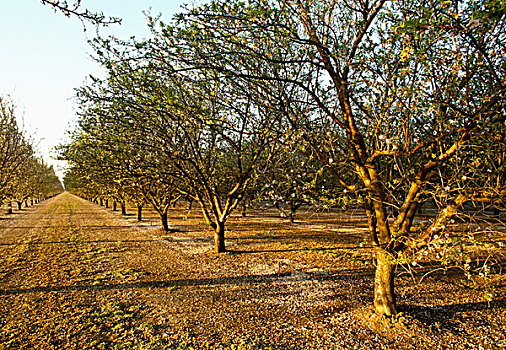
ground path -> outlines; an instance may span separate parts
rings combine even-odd
[[[377,322],[369,308],[371,300],[371,268],[358,259],[347,260],[343,252],[317,249],[328,237],[304,234],[288,243],[280,236],[257,232],[241,233],[245,226],[236,225],[230,235],[231,253],[218,255],[211,253],[212,245],[201,223],[188,221],[189,231],[167,235],[149,227],[137,227],[130,221],[66,192],[35,207],[28,208],[0,222],[0,349],[93,349],[234,348],[327,349],[350,348],[437,348],[439,344],[455,344],[456,348],[469,348],[469,344],[491,346],[504,340],[504,330],[495,326],[505,320],[504,300],[499,300],[487,309],[479,300],[462,310],[452,307],[437,309],[421,306],[414,311],[428,315],[446,313],[451,316],[421,322],[388,324]],[[399,283],[401,297],[418,297],[418,305],[425,301],[402,279]],[[428,285],[432,292],[431,299],[442,289],[454,288],[438,281]],[[476,314],[480,315],[481,329],[460,322]],[[304,246],[293,244],[304,241]]]

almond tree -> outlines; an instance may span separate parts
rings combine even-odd
[[[61,13],[67,17],[75,17],[81,20],[84,24],[85,21],[98,26],[106,26],[112,24],[120,24],[122,19],[115,17],[107,17],[101,12],[93,12],[87,9],[82,7],[81,0],[75,0],[70,3],[65,0],[41,0],[41,3],[52,8],[57,12]]]
[[[18,127],[15,114],[15,107],[11,102],[0,96],[0,202],[7,200],[8,210],[10,214],[12,211],[12,201],[15,200],[18,205],[18,209],[21,209],[21,204],[30,197],[40,199],[52,196],[63,191],[62,185],[56,176],[52,167],[48,167],[43,161],[35,156],[31,142]]]
[[[287,217],[291,223],[295,223],[295,216],[297,211],[301,206],[306,205],[317,206],[324,196],[328,196],[328,191],[332,189],[333,185],[330,176],[324,175],[325,167],[319,162],[314,160],[310,160],[308,156],[296,151],[296,143],[284,147],[283,152],[279,152],[271,161],[266,169],[255,178],[256,187],[255,196],[257,200],[267,200],[271,201],[282,217]]]
[[[68,144],[61,147],[61,158],[67,160],[70,164],[73,175],[68,177],[69,189],[77,194],[90,196],[89,190],[93,188],[92,198],[98,194],[111,193],[114,199],[120,201],[122,214],[126,214],[125,202],[128,198],[137,204],[137,217],[140,222],[142,218],[142,209],[144,201],[150,203],[160,216],[162,230],[170,231],[167,219],[168,210],[180,196],[175,191],[175,187],[168,184],[160,179],[162,169],[156,166],[153,162],[158,163],[156,156],[139,147],[139,135],[135,136],[128,130],[117,129],[118,124],[108,122],[103,116],[109,113],[117,113],[117,110],[104,110],[103,106],[84,109],[82,118],[79,122],[80,128],[72,134],[72,141]]]
[[[33,156],[33,148],[17,125],[15,114],[15,107],[10,101],[0,96],[0,201],[8,200],[9,212],[11,212],[11,201],[15,193],[18,180],[21,178],[25,167]]]
[[[156,39],[152,43],[152,57],[172,65],[173,69],[209,70],[226,79],[264,87],[262,91],[274,101],[280,96],[286,97],[277,107],[306,143],[306,151],[333,168],[343,189],[358,196],[367,215],[371,241],[375,246],[376,266],[374,304],[378,314],[395,315],[394,272],[396,264],[426,246],[445,229],[451,217],[468,201],[487,201],[499,206],[504,204],[505,186],[501,172],[503,168],[495,155],[487,158],[492,176],[480,176],[485,168],[476,167],[472,157],[490,150],[504,155],[503,144],[497,150],[489,143],[479,143],[485,130],[492,139],[500,138],[504,131],[506,33],[504,8],[499,1],[444,2],[437,0],[426,0],[390,3],[385,1],[258,0],[245,3],[238,1],[214,1],[179,15],[176,25],[157,24],[153,26]],[[424,203],[436,203],[437,214],[426,228],[414,231],[413,223],[418,207]],[[284,82],[276,89],[270,89],[274,82]]]
[[[266,101],[261,90],[255,91],[254,87],[218,79],[213,72],[203,71],[187,74],[172,71],[170,63],[149,56],[150,48],[143,43],[122,43],[112,39],[103,41],[97,40],[97,58],[109,71],[109,78],[102,81],[96,78],[92,86],[81,89],[80,95],[85,96],[84,103],[108,105],[99,112],[92,108],[84,111],[82,118],[91,124],[96,119],[96,136],[103,137],[100,148],[117,146],[117,151],[124,152],[129,147],[135,148],[134,154],[143,160],[150,159],[150,166],[144,167],[129,158],[128,168],[132,171],[157,171],[159,183],[174,186],[180,194],[197,201],[200,205],[205,219],[215,232],[215,252],[225,252],[225,223],[244,196],[245,191],[258,168],[264,167],[276,150],[271,141],[279,123],[279,112],[272,106],[272,101]],[[120,135],[128,141],[129,146],[116,142],[110,142],[112,135]],[[106,127],[114,132],[104,132]]]

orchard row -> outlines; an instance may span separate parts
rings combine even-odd
[[[293,216],[299,205],[359,205],[366,214],[369,232],[367,237],[376,248],[375,307],[380,314],[396,314],[393,284],[395,265],[411,259],[445,234],[456,235],[448,229],[455,216],[474,215],[465,211],[465,203],[478,203],[502,211],[506,192],[505,170],[506,146],[505,104],[506,88],[506,37],[505,10],[499,1],[446,2],[438,0],[383,1],[217,0],[181,12],[168,22],[147,14],[151,35],[148,39],[123,41],[113,37],[92,40],[96,61],[108,71],[106,77],[92,77],[77,91],[80,119],[69,143],[61,147],[61,156],[72,164],[64,185],[82,196],[149,202],[160,215],[163,228],[168,230],[167,211],[179,197],[199,203],[206,221],[215,229],[215,251],[225,251],[225,225],[231,214],[242,203],[257,199],[270,201]],[[418,226],[415,216],[424,204],[435,212],[425,224]]]

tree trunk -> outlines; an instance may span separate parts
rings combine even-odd
[[[160,214],[161,225],[164,232],[168,232],[169,231],[168,222],[168,217],[166,212]]]
[[[142,204],[138,204],[137,207],[137,221],[142,221],[142,212],[143,206]]]
[[[23,209],[21,208],[22,206],[22,201],[15,202],[17,203],[18,210],[19,210]]]
[[[215,226],[214,243],[215,249],[215,253],[221,253],[226,251],[225,244],[225,224],[222,222],[217,222]]]
[[[103,200],[100,196],[99,201],[99,205],[102,206],[103,206]]]
[[[113,201],[113,211],[117,211],[117,202],[115,201]]]
[[[30,206],[28,205],[28,201],[26,198],[24,202],[25,203],[25,207],[26,207]]]
[[[109,200],[107,199],[105,199],[105,208],[109,208]]]
[[[12,203],[10,200],[7,204],[7,214],[12,214],[13,212],[12,207]]]
[[[246,201],[244,198],[241,202],[241,215],[242,217],[246,217],[247,215],[247,211],[246,213],[247,209]]]
[[[292,225],[295,221],[295,218],[296,212],[299,206],[300,205],[295,204],[291,202],[290,201],[289,210],[290,210],[289,215],[289,220]]]
[[[121,204],[121,211],[122,215],[126,215],[127,214],[126,211],[126,204],[127,203],[123,202]]]
[[[34,200],[35,199],[31,198],[31,206],[35,205],[34,204]]]
[[[377,249],[377,264],[374,283],[374,306],[377,313],[388,316],[393,316],[397,314],[394,290],[394,274],[395,264],[392,263],[391,258],[388,253],[383,250]]]

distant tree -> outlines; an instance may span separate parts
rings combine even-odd
[[[270,201],[283,217],[287,217],[291,223],[294,223],[297,210],[304,205],[317,205],[321,198],[325,192],[325,180],[323,177],[323,164],[315,160],[311,160],[306,155],[296,151],[297,145],[292,142],[285,146],[283,151],[276,154],[270,162],[267,168],[261,173],[256,178],[257,187],[255,196],[257,200],[266,200]]]
[[[5,98],[0,96],[0,201],[8,200],[9,207],[15,193],[18,180],[22,177],[25,167],[33,156],[33,151],[32,147],[18,126],[15,114],[15,108],[13,104]]]
[[[16,119],[14,106],[11,102],[4,98],[0,97],[0,202],[7,200],[8,210],[12,212],[11,202],[16,201],[18,205],[18,209],[21,209],[21,204],[30,197],[39,199],[41,197],[48,197],[63,191],[61,183],[54,173],[53,168],[48,166],[40,159],[35,156],[31,142],[18,127]]]
[[[169,66],[142,54],[143,44],[122,43],[106,40],[97,47],[97,56],[101,63],[110,70],[109,79],[104,81],[94,80],[93,87],[82,89],[80,95],[98,103],[108,102],[107,113],[100,113],[100,122],[110,126],[115,135],[121,135],[129,140],[129,144],[136,149],[135,155],[143,160],[150,160],[150,168],[142,168],[144,172],[159,172],[159,186],[166,184],[173,186],[183,195],[196,201],[200,204],[205,219],[215,232],[215,251],[220,252],[225,251],[225,222],[240,202],[257,168],[264,166],[274,151],[271,141],[279,119],[279,114],[269,101],[264,101],[261,91],[254,91],[248,87],[223,81],[204,71],[192,75],[174,74]],[[94,112],[90,110],[83,118],[93,122]],[[131,170],[140,169],[140,165],[131,163]],[[132,48],[135,56],[129,56]]]
[[[42,159],[38,159],[36,164],[33,164],[36,170],[35,170],[33,178],[30,180],[32,184],[32,195],[44,199],[52,197],[63,192],[64,190],[63,186],[60,180],[56,174],[52,165],[47,165]]]
[[[142,123],[142,115],[128,105],[127,91],[119,91],[116,78],[112,77],[109,81],[102,82],[95,79],[91,86],[81,88],[78,95],[81,103],[81,118],[79,122],[79,129],[72,134],[72,140],[69,144],[62,147],[61,158],[66,160],[75,168],[79,169],[79,176],[87,177],[98,186],[102,195],[110,193],[113,198],[122,202],[122,212],[125,213],[124,203],[127,198],[137,205],[137,219],[142,220],[142,210],[144,203],[150,203],[160,216],[163,231],[169,231],[168,211],[181,196],[173,182],[174,178],[168,178],[165,174],[169,172],[167,164],[163,162],[163,154],[154,147],[150,148],[151,142],[158,142],[147,129],[137,129],[131,126],[139,118],[138,122]],[[111,89],[124,97],[119,99],[106,89]]]
[[[12,193],[12,198],[17,204],[19,210],[21,209],[22,203],[30,197],[35,197],[35,193],[37,192],[36,187],[38,186],[41,179],[41,167],[39,161],[34,157],[30,157],[22,167],[22,171],[18,172],[13,180],[14,183]]]

